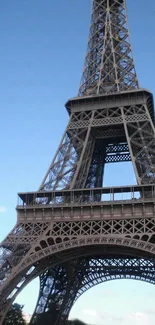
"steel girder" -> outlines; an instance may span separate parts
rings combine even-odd
[[[89,256],[76,259],[57,267],[49,269],[40,276],[40,292],[36,308],[30,324],[35,324],[40,317],[45,318],[47,314],[52,324],[64,324],[65,320],[68,318],[71,308],[75,302],[82,294],[95,285],[111,280],[120,279],[133,279],[140,280],[155,284],[155,263],[154,259],[142,259],[129,256],[104,256]]]
[[[114,203],[100,202],[102,196],[97,192],[93,197],[81,194],[80,201],[67,201],[65,195],[58,201],[54,201],[55,190],[65,189],[65,190],[93,188],[102,186],[105,163],[131,160],[133,165],[138,184],[155,184],[155,136],[152,95],[147,91],[139,88],[131,52],[127,22],[125,0],[93,0],[91,24],[88,46],[78,98],[68,101],[66,107],[70,115],[70,119],[59,147],[40,187],[39,191],[52,191],[53,201],[38,198],[23,204],[23,208],[18,208],[19,218],[17,224],[0,246],[0,325],[5,313],[22,288],[31,280],[40,274],[41,281],[40,294],[35,314],[31,322],[36,321],[36,315],[41,311],[51,311],[53,307],[59,312],[59,316],[54,320],[55,324],[60,324],[66,318],[73,303],[84,291],[96,284],[106,280],[128,277],[148,281],[154,284],[154,262],[148,259],[155,256],[155,224],[154,199],[147,192],[148,202],[145,194],[139,203],[132,200],[125,203],[119,202]],[[102,254],[106,247],[115,255],[113,259],[109,257],[102,259]],[[100,257],[88,258],[91,248],[95,249],[95,255],[99,250],[101,246]],[[118,256],[119,248],[123,249],[125,258]],[[127,257],[130,250],[133,255],[132,258]],[[78,272],[80,281],[75,281]]]
[[[155,131],[152,113],[153,109],[152,96],[150,93],[144,90],[140,90],[136,92],[124,93],[124,99],[122,94],[111,97],[84,98],[83,102],[78,100],[73,101],[72,105],[70,120],[61,143],[59,147],[56,155],[40,187],[40,190],[55,190],[91,187],[102,187],[105,163],[128,161],[131,159],[138,184],[146,184],[155,182]]]
[[[93,0],[92,9],[91,21],[88,41],[88,45],[85,60],[83,73],[79,90],[79,96],[102,94],[106,94],[138,88],[138,82],[133,61],[128,27],[127,25],[126,2],[125,0]]]
[[[75,220],[67,214],[69,221],[53,219],[51,205],[50,210],[40,206],[23,206],[23,211],[25,214],[25,221],[18,224],[12,233],[2,242],[1,247],[3,250],[1,270],[0,288],[1,292],[0,301],[0,321],[2,321],[2,317],[16,296],[27,283],[46,269],[55,267],[56,265],[63,266],[63,261],[67,262],[77,256],[90,255],[90,250],[103,256],[103,250],[110,253],[110,249],[116,257],[121,247],[124,255],[128,256],[130,250],[135,257],[144,258],[145,256],[154,258],[155,252],[155,219],[152,215],[153,211],[149,202],[135,202],[131,200],[127,205],[127,214],[125,211],[125,205],[122,209],[122,201],[120,204],[123,217],[119,217],[118,201],[115,207],[113,202],[112,206],[112,210],[108,210],[111,206],[110,203],[105,213],[108,217],[108,212],[114,216],[106,219],[98,214],[95,204],[92,211],[93,202],[90,203],[91,213],[85,216],[84,206],[76,216]],[[14,248],[23,246],[27,247],[27,250],[22,250],[20,254],[20,258],[16,261],[17,252]],[[26,222],[27,216],[30,212],[31,220]],[[41,208],[42,212],[42,221],[38,213]],[[60,204],[60,211],[63,211],[63,204]],[[37,217],[41,222],[34,222]],[[50,221],[45,222],[46,215]],[[35,214],[32,220],[32,210]],[[101,208],[101,215],[103,212],[103,205]],[[17,235],[18,229],[22,230]],[[139,204],[143,207],[141,211]],[[131,205],[131,212],[128,206]],[[142,217],[137,217],[142,214]],[[69,267],[70,271],[73,268]]]
[[[84,270],[87,266],[87,262],[83,259],[79,259],[77,260],[73,260],[58,266],[54,268],[52,268],[41,274],[40,279],[40,291],[38,300],[36,308],[32,319],[30,324],[35,324],[42,313],[46,313],[50,315],[50,321],[54,324],[64,324],[64,322],[68,317],[69,312],[75,300],[75,298],[80,287],[81,287],[84,275]]]

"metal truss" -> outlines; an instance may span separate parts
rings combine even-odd
[[[132,279],[139,280],[155,284],[155,275],[154,271],[155,265],[154,259],[151,260],[147,259],[142,259],[131,257],[121,257],[117,256],[107,258],[100,256],[99,259],[96,255],[95,257],[87,258],[88,263],[89,267],[86,270],[82,285],[78,292],[76,296],[76,300],[85,292],[94,286],[107,281],[121,279]]]
[[[155,183],[155,132],[153,116],[153,108],[152,95],[148,92],[144,90],[140,90],[135,92],[125,93],[124,96],[120,95],[109,97],[97,97],[90,100],[86,98],[81,101],[75,99],[70,103],[66,103],[72,107],[70,120],[56,155],[40,187],[40,190],[49,190],[97,187],[101,187],[103,182],[104,170],[105,163],[109,163],[127,161],[132,161],[133,166],[138,184]]]
[[[40,276],[40,293],[31,325],[42,318],[41,314],[49,316],[53,325],[62,325],[67,318],[71,307],[78,297],[91,287],[99,283],[113,279],[132,278],[155,283],[155,267],[154,262],[155,250],[155,137],[153,97],[151,93],[139,87],[132,57],[127,21],[125,0],[93,0],[90,31],[86,56],[78,97],[70,100],[66,103],[66,108],[69,114],[69,121],[55,156],[42,182],[38,192],[26,193],[19,193],[20,202],[17,207],[18,221],[14,228],[0,245],[0,325],[2,325],[5,314],[20,291],[36,276]],[[138,186],[115,188],[103,188],[104,164],[130,160],[132,162]],[[129,194],[130,197],[125,198],[121,197]],[[47,324],[47,318],[42,320]]]
[[[35,324],[40,317],[42,317],[42,313],[50,314],[50,321],[54,324],[64,324],[64,322],[68,317],[71,308],[75,300],[75,297],[78,291],[81,286],[84,275],[84,270],[86,266],[87,261],[83,259],[76,260],[70,261],[54,268],[49,269],[40,275],[40,291],[38,300],[35,312],[31,321],[31,324]]]
[[[143,259],[131,257],[109,256],[109,258],[101,255],[99,256],[92,256],[82,257],[60,266],[45,271],[40,277],[40,291],[36,309],[30,324],[34,324],[42,315],[45,321],[45,315],[50,315],[50,321],[55,324],[62,324],[68,318],[71,308],[77,299],[85,292],[94,286],[109,280],[122,279],[132,279],[139,280],[155,284],[155,263],[154,259]],[[69,289],[67,292],[67,286]]]
[[[133,61],[129,36],[129,32],[127,24],[126,4],[126,0],[93,0],[91,20],[88,43],[83,73],[79,90],[79,96],[102,94],[106,94],[138,88],[138,82]]]
[[[99,189],[94,189],[75,190],[75,199],[79,195],[87,198],[86,204],[78,204],[70,201],[67,204],[65,199],[58,203],[39,204],[34,200],[33,195],[37,200],[36,193],[22,194],[25,203],[21,206],[17,206],[18,214],[18,222],[15,228],[1,244],[1,261],[0,286],[1,293],[0,300],[0,315],[1,317],[24,286],[32,279],[46,270],[56,268],[53,276],[57,278],[58,274],[65,271],[68,264],[67,271],[73,275],[77,265],[68,263],[74,258],[74,264],[76,261],[76,257],[92,255],[91,250],[99,256],[103,254],[102,250],[107,251],[107,259],[111,251],[114,257],[118,254],[120,247],[124,256],[129,256],[129,251],[135,258],[154,257],[155,253],[155,228],[154,205],[154,187],[150,186],[137,186],[135,191],[152,193],[152,198],[147,199],[145,196],[139,200],[111,201],[95,202],[92,198],[102,192],[107,193],[108,190],[113,195],[112,191],[105,188]],[[57,194],[52,192],[38,192],[38,198],[42,195],[63,195],[68,196],[69,192],[64,191],[64,193],[58,191]],[[63,285],[66,286],[66,294],[68,286],[66,273],[64,273],[63,280]],[[120,192],[128,192],[129,188],[120,188]],[[39,300],[37,305],[42,306],[42,300]],[[41,292],[43,292],[45,284],[43,281]],[[113,191],[118,193],[118,187]],[[64,295],[62,299],[69,300]],[[70,304],[74,301],[73,295]],[[92,199],[88,192],[91,191]],[[74,198],[72,191],[70,196]],[[78,279],[82,279],[82,274]],[[63,310],[68,310],[66,306]]]
[[[2,322],[5,313],[20,291],[34,278],[40,274],[41,282],[40,293],[35,315],[33,319],[35,322],[37,314],[44,310],[49,313],[55,307],[61,317],[57,319],[58,324],[67,317],[70,309],[73,303],[79,295],[91,286],[97,284],[100,280],[95,278],[95,270],[94,278],[90,277],[90,281],[82,276],[84,271],[88,269],[88,264],[81,261],[81,267],[78,259],[76,264],[76,258],[97,254],[99,261],[104,251],[107,255],[107,259],[110,259],[110,254],[113,254],[113,258],[116,259],[121,270],[120,258],[118,260],[119,248],[124,256],[132,256],[133,264],[136,259],[154,258],[155,252],[155,218],[146,217],[138,218],[117,219],[114,214],[113,219],[107,220],[102,219],[93,220],[77,221],[59,221],[40,222],[44,231],[36,236],[38,224],[35,220],[36,216],[40,220],[34,205],[31,208],[27,206],[31,216],[34,210],[34,220],[28,223],[24,222],[17,225],[16,228],[24,229],[31,225],[31,236],[28,232],[24,237],[21,232],[18,236],[12,233],[8,237],[2,244],[3,250],[0,287],[1,292],[0,301],[0,322]],[[15,247],[26,246],[26,242],[29,243],[29,251],[23,250],[17,264],[14,265],[9,262],[14,260],[14,251]],[[134,278],[145,280],[151,282],[151,276],[149,281],[150,269],[147,275],[143,271],[139,276],[137,272]],[[111,268],[111,273],[113,270],[113,277],[108,277],[105,279],[119,278],[123,278],[123,273],[117,274],[116,268]],[[49,216],[49,211],[44,209],[44,217]],[[10,261],[6,252],[9,246],[10,253]],[[134,277],[134,269],[131,264],[131,275]],[[117,207],[112,209],[116,211],[116,216],[119,212]],[[58,317],[56,312],[53,311],[54,315]],[[47,298],[52,295],[51,300]],[[150,207],[147,211],[149,215]],[[62,308],[60,313],[60,304]],[[143,211],[145,211],[143,203]],[[97,211],[94,210],[96,216]],[[74,259],[74,262],[69,262]],[[25,209],[23,206],[23,213]]]

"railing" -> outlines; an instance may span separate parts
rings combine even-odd
[[[20,206],[46,205],[65,205],[84,204],[97,203],[101,202],[114,201],[140,200],[155,200],[155,184],[151,185],[141,185],[117,187],[111,187],[113,188],[107,187],[102,188],[84,189],[65,190],[51,191],[43,191],[23,193],[18,193],[18,200],[17,207]]]

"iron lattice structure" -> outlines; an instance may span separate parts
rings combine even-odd
[[[125,1],[117,0],[97,0],[92,2],[92,9],[91,22],[87,50],[79,92],[79,96],[102,94],[108,94],[136,89],[138,88],[138,81],[132,56],[131,47],[127,22],[126,7]]]
[[[69,115],[69,121],[55,156],[38,191],[27,193],[19,193],[19,201],[17,207],[17,223],[14,228],[0,245],[0,325],[6,312],[20,291],[36,276],[40,276],[40,290],[38,300],[31,324],[39,323],[43,319],[46,324],[60,325],[64,323],[68,316],[71,308],[80,295],[93,286],[104,281],[115,279],[129,278],[147,281],[154,284],[155,226],[155,137],[153,96],[148,90],[139,88],[130,46],[125,0],[93,0],[91,21],[87,52],[78,97],[71,99],[65,104]],[[137,186],[107,188],[103,187],[104,168],[106,163],[125,162],[132,161],[137,181]]]

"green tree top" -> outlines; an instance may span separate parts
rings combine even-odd
[[[3,325],[26,325],[26,322],[23,316],[22,312],[23,306],[16,303],[14,303],[11,307],[6,315],[6,316],[3,322]]]

